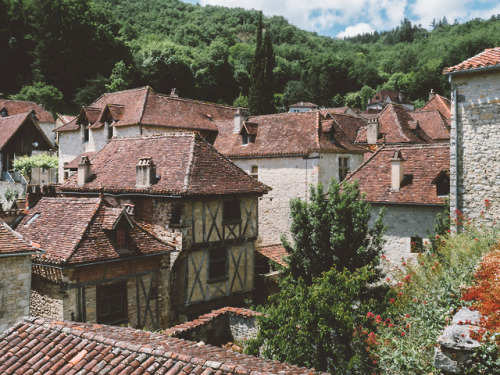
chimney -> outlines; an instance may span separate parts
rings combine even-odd
[[[401,182],[403,181],[404,173],[404,166],[403,168],[404,160],[401,154],[401,150],[396,150],[392,159],[391,160],[391,191],[399,191],[401,187]]]
[[[377,118],[373,118],[368,120],[367,129],[367,143],[370,144],[376,144],[378,139],[379,133],[379,123]]]
[[[171,91],[170,96],[173,97],[178,97],[178,93],[177,88],[172,88]]]
[[[240,108],[238,108],[236,113],[234,117],[234,128],[233,133],[234,133],[238,134],[240,131],[244,121],[244,117],[240,112]]]
[[[399,103],[403,103],[404,95],[402,92],[399,92],[398,99],[399,99]]]
[[[433,90],[432,88],[429,94],[429,101],[434,98],[436,94]]]
[[[77,182],[78,186],[84,186],[86,181],[87,181],[91,174],[91,164],[89,160],[88,156],[84,155],[85,156],[82,156],[80,161],[78,164],[78,177]]]
[[[152,185],[156,178],[156,169],[151,157],[140,158],[138,165],[137,163],[136,168],[136,188],[143,188],[148,187]]]

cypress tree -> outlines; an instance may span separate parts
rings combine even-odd
[[[249,109],[253,115],[272,113],[276,110],[273,103],[274,99],[273,71],[275,64],[274,54],[269,33],[267,31],[263,42],[263,36],[262,13],[260,13],[257,26],[256,45],[251,71],[251,85],[249,91]]]

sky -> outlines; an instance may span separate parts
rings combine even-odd
[[[182,0],[190,3],[204,5],[214,5],[261,10],[265,16],[272,16],[277,15],[285,17],[292,24],[302,29],[316,32],[320,35],[335,37],[353,36],[362,33],[389,30],[399,25],[406,16],[413,24],[419,24],[428,29],[433,19],[439,20],[445,16],[450,24],[457,20],[461,23],[477,17],[487,19],[492,15],[500,14],[500,0],[349,0],[307,0],[303,1],[295,0]]]

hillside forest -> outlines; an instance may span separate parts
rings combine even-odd
[[[0,85],[2,96],[23,99],[40,98],[50,110],[77,113],[80,105],[88,105],[103,93],[149,84],[155,91],[168,94],[174,87],[182,97],[242,106],[247,106],[251,82],[251,75],[260,13],[255,10],[194,5],[175,0],[0,0]],[[449,86],[442,68],[456,64],[488,48],[500,45],[500,15],[494,15],[488,20],[477,19],[461,24],[445,18],[433,21],[431,25],[415,25],[405,18],[395,29],[343,39],[325,37],[299,29],[282,17],[263,17],[263,32],[270,39],[275,61],[273,72],[275,108],[279,110],[296,101],[310,101],[324,107],[347,105],[362,108],[377,89],[403,90],[417,106],[424,104],[431,89],[440,94],[449,96]]]

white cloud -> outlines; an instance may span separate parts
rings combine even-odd
[[[374,32],[375,31],[369,24],[363,23],[359,23],[355,25],[347,27],[345,30],[337,34],[337,37],[341,38],[355,36],[359,34],[370,33]]]

